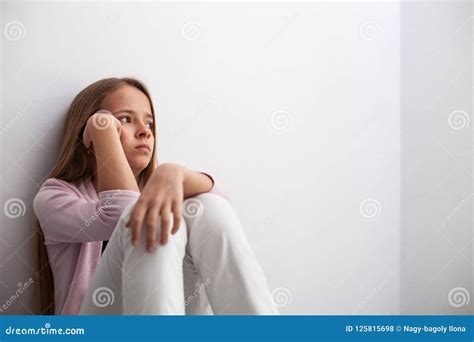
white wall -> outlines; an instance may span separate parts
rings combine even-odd
[[[472,102],[473,96],[472,79],[473,61],[472,46],[473,42],[472,25],[474,21],[472,0],[440,3],[406,2],[401,5],[401,39],[402,43],[401,78],[402,99],[401,112],[402,171],[401,220],[401,314],[474,314],[473,247],[473,209],[474,192],[472,186]]]
[[[14,294],[18,283],[27,281],[34,269],[31,217],[31,201],[54,162],[58,138],[66,109],[75,94],[93,81],[110,76],[133,76],[143,79],[151,89],[158,112],[158,149],[160,162],[171,161],[214,172],[225,185],[264,270],[283,314],[397,314],[399,309],[400,161],[400,5],[396,3],[211,3],[205,4],[137,3],[33,3],[3,2],[2,28],[13,20],[24,25],[25,36],[17,40],[2,39],[2,146],[2,205],[12,198],[20,198],[25,204],[25,215],[17,218],[1,216],[1,304]],[[9,305],[7,314],[34,312],[33,291],[27,291]]]

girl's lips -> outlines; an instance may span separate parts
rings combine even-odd
[[[150,152],[151,152],[151,149],[149,145],[145,143],[138,145],[134,148],[140,150],[144,149]]]
[[[144,146],[141,146],[134,148],[139,151],[143,151],[150,152],[149,148]]]

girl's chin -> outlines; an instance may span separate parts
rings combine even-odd
[[[139,153],[137,154],[138,153],[131,155],[127,156],[127,160],[128,159],[130,163],[138,164],[142,164],[150,161],[151,159],[151,154]]]
[[[130,167],[131,165],[132,170],[144,170],[148,165],[150,161],[150,159],[148,158],[141,158],[138,160],[137,160],[138,158],[134,158],[134,160],[130,161],[129,160]]]

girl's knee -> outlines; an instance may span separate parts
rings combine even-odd
[[[185,246],[187,239],[186,231],[187,229],[185,220],[181,217],[179,229],[175,234],[171,234],[174,222],[173,217],[171,214],[168,230],[169,236],[167,244],[182,246]],[[135,201],[129,204],[122,212],[118,222],[117,234],[121,233],[121,237],[126,239],[131,245],[131,239],[132,233],[131,229],[126,227],[126,223],[128,222],[131,213],[135,205]],[[146,245],[147,237],[147,230],[148,230],[146,222],[144,220],[140,234],[140,244],[143,249]],[[162,246],[159,242],[161,235],[161,219],[159,215],[156,224],[156,239],[158,247]]]
[[[218,233],[218,235],[222,237],[230,234],[232,235],[241,229],[239,221],[233,208],[229,201],[223,197],[217,194],[208,192],[194,196],[186,200],[183,207],[183,216],[188,220],[191,230],[197,229],[200,231],[200,235],[207,235],[210,233]]]
[[[129,204],[128,204],[122,212],[119,218],[119,224],[123,227],[125,227],[126,222],[127,222],[132,211],[136,203],[136,200]]]
[[[188,217],[198,217],[202,219],[216,220],[229,218],[228,217],[235,214],[232,206],[229,201],[220,195],[213,193],[207,192],[192,197],[188,199],[184,202],[183,211],[183,216]]]

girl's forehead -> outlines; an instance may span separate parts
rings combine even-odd
[[[149,101],[147,97],[143,92],[138,89],[134,87],[128,86],[123,86],[110,94],[106,96],[101,106],[109,108],[112,112],[113,111],[119,108],[124,107],[138,111],[145,111],[150,112],[151,108]]]

